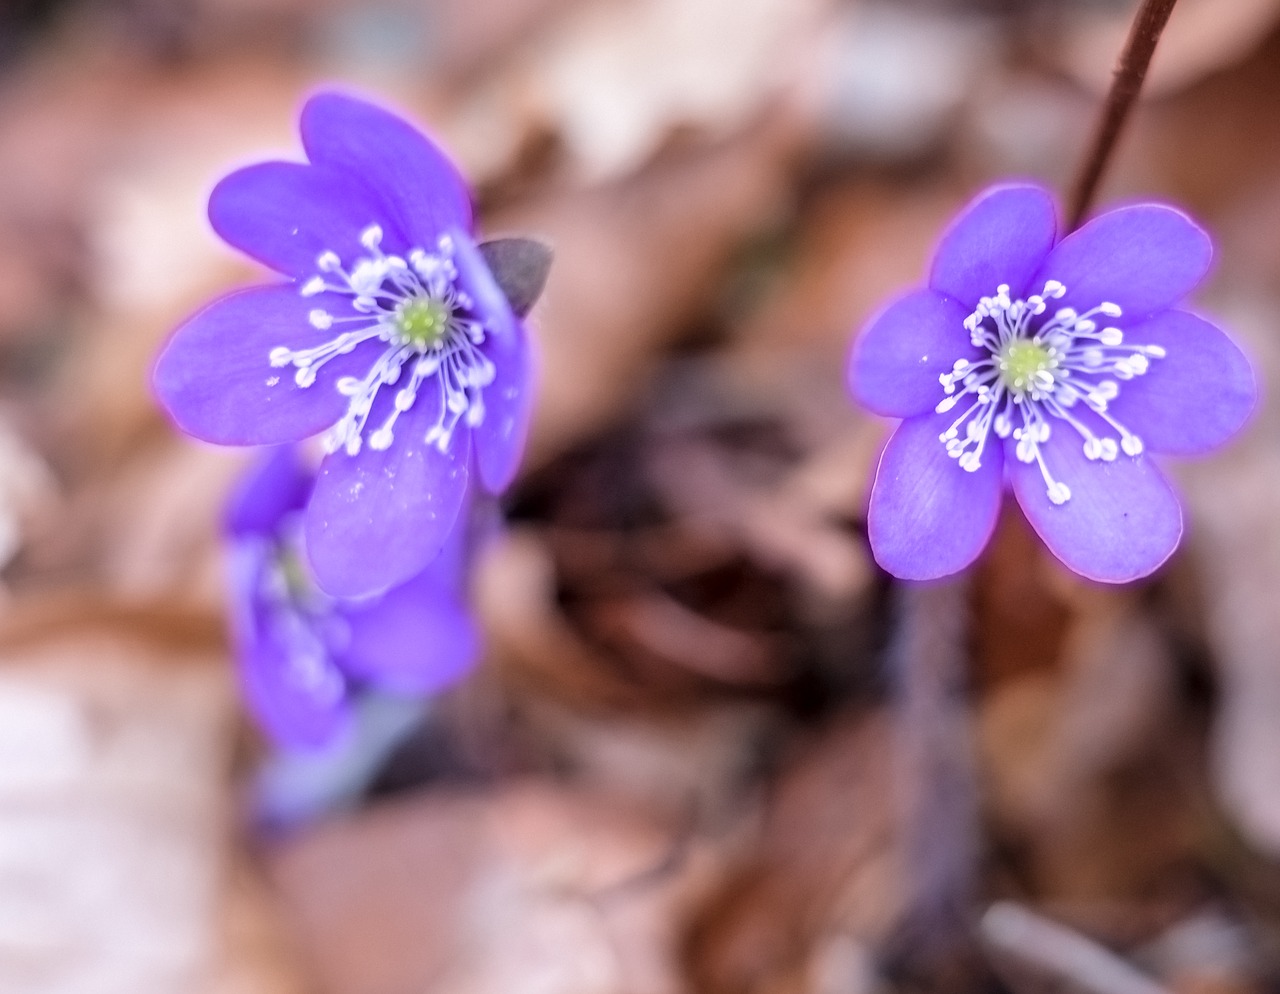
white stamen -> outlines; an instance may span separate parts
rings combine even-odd
[[[345,375],[335,380],[332,387],[349,400],[346,413],[323,437],[325,451],[358,454],[366,442],[372,450],[384,450],[393,444],[395,421],[417,403],[428,380],[435,380],[440,413],[424,439],[445,451],[461,421],[471,428],[483,423],[486,410],[481,392],[495,380],[496,368],[481,350],[486,338],[484,326],[470,316],[473,300],[458,289],[453,239],[442,235],[434,252],[415,247],[403,257],[383,251],[384,230],[373,223],[360,232],[359,242],[369,255],[355,259],[347,270],[336,252],[324,251],[315,262],[321,273],[305,281],[298,290],[304,298],[327,292],[348,298],[352,313],[338,316],[329,309],[314,308],[307,317],[312,328],[326,333],[340,324],[347,329],[318,345],[302,348],[279,346],[268,352],[271,367],[295,366],[294,381],[300,389],[314,386],[319,371],[334,358],[352,353],[366,343],[376,343],[381,351],[363,376]],[[404,377],[408,382],[396,391],[391,409],[383,424],[365,434],[378,391],[396,385]],[[406,307],[426,304],[444,318],[425,332],[409,318],[401,319]]]
[[[1047,301],[1064,298],[1068,289],[1060,281],[1048,280],[1039,294],[1012,300],[1009,286],[1002,283],[991,297],[983,297],[963,323],[972,343],[988,353],[978,360],[960,358],[938,379],[944,395],[934,409],[941,414],[959,407],[962,413],[938,438],[964,471],[976,472],[990,437],[1014,439],[1014,457],[1025,463],[1038,465],[1051,502],[1062,505],[1071,498],[1071,488],[1050,473],[1042,449],[1051,436],[1051,423],[1065,423],[1081,437],[1085,458],[1102,463],[1115,461],[1121,453],[1134,458],[1145,450],[1142,440],[1119,423],[1109,411],[1110,404],[1121,394],[1121,383],[1148,373],[1152,360],[1166,357],[1164,346],[1127,344],[1124,329],[1110,325],[1099,328],[1098,317],[1113,319],[1122,316],[1122,308],[1108,301],[1082,312],[1073,307],[1060,307],[1046,321]]]

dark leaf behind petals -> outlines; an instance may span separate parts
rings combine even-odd
[[[549,276],[553,255],[552,247],[534,238],[511,237],[485,241],[478,246],[496,281],[506,296],[514,312],[521,317],[525,317],[542,294]]]

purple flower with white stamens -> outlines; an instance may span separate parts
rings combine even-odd
[[[317,588],[301,554],[301,514],[315,481],[292,446],[283,446],[268,453],[247,475],[229,502],[226,521],[230,572],[230,611],[241,679],[248,702],[268,732],[283,746],[304,749],[323,747],[341,737],[350,724],[353,699],[364,687],[414,697],[432,693],[457,681],[471,668],[478,651],[478,632],[463,599],[465,528],[457,528],[442,552],[422,573],[385,593],[355,600],[330,597]]]
[[[210,222],[224,240],[285,276],[288,282],[242,290],[218,300],[179,327],[158,360],[154,375],[155,392],[181,429],[218,444],[256,445],[292,442],[320,434],[327,452],[305,516],[306,548],[319,584],[334,596],[360,596],[384,590],[419,573],[442,548],[464,503],[472,473],[493,494],[507,487],[517,470],[530,417],[532,371],[526,332],[472,238],[472,211],[468,189],[452,164],[432,142],[402,119],[372,104],[327,92],[309,99],[301,113],[300,130],[309,163],[266,162],[236,171],[218,183],[209,200]]]
[[[1106,212],[1059,240],[1053,197],[1039,186],[997,186],[983,193],[956,218],[938,245],[927,286],[899,298],[874,317],[853,348],[848,377],[854,395],[875,413],[903,419],[882,454],[870,500],[868,527],[874,557],[888,572],[905,579],[930,580],[959,572],[975,560],[991,536],[1006,485],[1045,544],[1067,567],[1090,579],[1120,583],[1150,574],[1173,553],[1183,532],[1179,499],[1147,454],[1197,455],[1221,445],[1244,425],[1257,402],[1253,370],[1241,351],[1215,325],[1176,307],[1208,271],[1213,249],[1207,234],[1182,213],[1169,207],[1145,203]]]

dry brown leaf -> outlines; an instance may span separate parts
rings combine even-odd
[[[674,994],[685,989],[675,971],[673,930],[700,860],[691,856],[669,863],[676,836],[673,827],[642,812],[590,794],[531,780],[484,795],[431,794],[349,817],[271,848],[273,874],[293,912],[302,944],[315,966],[320,989],[342,994],[397,994],[407,990],[507,994],[526,992]]]
[[[5,814],[0,823],[0,946],[0,987],[49,994],[91,989],[105,994],[205,990],[220,962],[222,868],[229,840],[229,768],[233,712],[227,669],[200,650],[175,651],[152,639],[146,627],[125,620],[107,629],[73,612],[39,636],[40,620],[15,611],[0,639],[0,788]],[[265,986],[245,987],[266,994]]]

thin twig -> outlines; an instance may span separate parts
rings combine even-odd
[[[972,894],[977,856],[977,792],[970,709],[967,693],[969,606],[969,586],[960,580],[926,586],[900,585],[896,590],[899,630],[891,652],[895,666],[900,798],[903,806],[903,838],[910,874],[907,937],[918,959],[928,953],[923,944],[941,952],[966,930],[963,922]]]
[[[1118,61],[1113,80],[1090,149],[1081,166],[1070,198],[1069,231],[1078,227],[1091,205],[1102,177],[1145,79],[1152,56],[1177,0],[1143,0],[1133,22],[1127,41]]]
[[[980,920],[979,931],[983,941],[992,952],[1017,961],[1053,981],[1066,981],[1089,994],[1170,994],[1169,990],[1116,954],[1081,934],[1013,902],[1001,901],[991,905]]]

